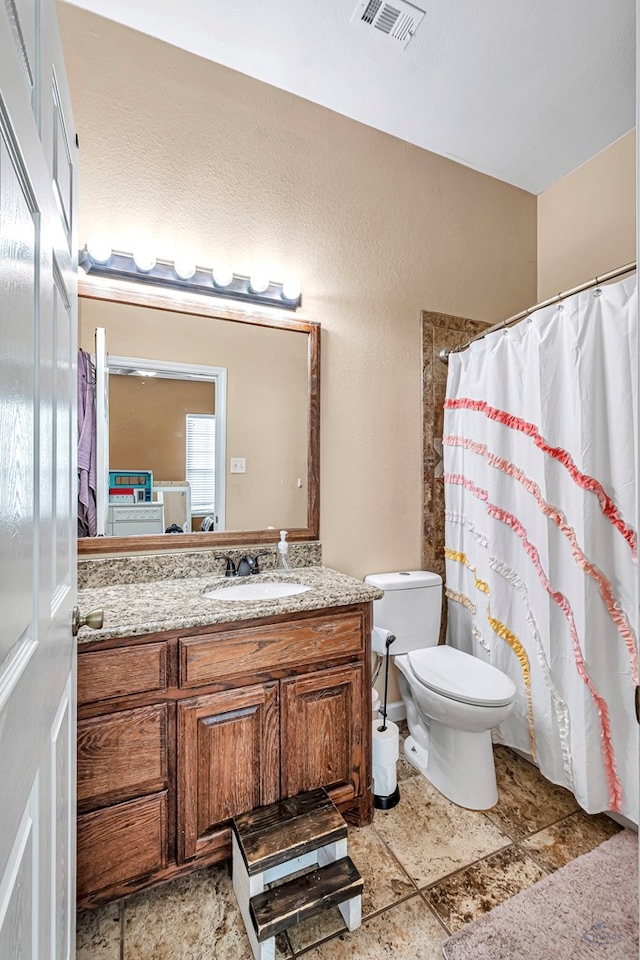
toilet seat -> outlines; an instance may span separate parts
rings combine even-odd
[[[447,698],[472,705],[492,707],[508,705],[513,699],[516,692],[515,684],[506,674],[481,660],[447,645],[442,645],[408,652],[409,663],[416,678],[422,685]]]

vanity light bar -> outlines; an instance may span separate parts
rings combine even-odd
[[[79,252],[78,261],[87,274],[138,282],[236,300],[273,307],[295,310],[301,305],[302,299],[299,287],[291,282],[277,283],[269,281],[266,287],[258,292],[253,290],[250,277],[233,274],[229,283],[224,286],[215,286],[211,269],[196,268],[195,273],[186,279],[181,279],[173,262],[159,260],[148,270],[140,270],[133,255],[113,251],[106,260],[94,258],[86,246]]]

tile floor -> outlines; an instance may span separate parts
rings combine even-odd
[[[362,927],[349,934],[337,908],[290,929],[278,938],[276,957],[281,960],[303,956],[308,960],[368,960],[393,956],[394,960],[441,960],[441,948],[449,933],[612,836],[620,828],[606,816],[589,816],[579,809],[572,795],[544,780],[535,767],[505,747],[494,748],[500,795],[499,805],[484,814],[463,810],[446,800],[402,758],[398,765],[402,802],[390,812],[377,811],[372,827],[350,830],[349,851],[365,882]],[[209,868],[78,917],[77,960],[252,960],[226,866]]]

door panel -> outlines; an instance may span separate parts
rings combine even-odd
[[[38,847],[36,833],[36,825],[38,821],[38,779],[36,778],[27,800],[27,804],[14,837],[13,849],[11,851],[12,875],[5,875],[0,883],[0,956],[8,958],[29,958],[37,956],[38,944],[31,925],[24,921],[37,909],[38,897]]]
[[[348,785],[352,788],[352,796],[359,795],[361,782],[360,771],[362,760],[362,700],[363,666],[359,664],[331,670],[321,671],[282,681],[281,729],[282,773],[282,796],[287,797],[322,786],[329,787]]]
[[[67,131],[74,131],[59,43],[54,0],[7,0],[0,4],[0,328],[3,348],[0,363],[0,554],[2,614],[0,625],[0,807],[0,958],[70,960],[73,953],[74,902],[75,742],[75,643],[71,637],[70,620],[76,592],[75,508],[71,492],[75,471],[75,428],[76,274],[74,226],[75,172],[71,170],[70,210],[64,214],[52,181],[53,99],[50,77],[58,77],[59,107]],[[75,134],[69,134],[69,160],[75,168]]]
[[[54,879],[51,897],[53,910],[52,919],[54,926],[51,943],[55,945],[54,957],[62,959],[71,956],[75,941],[75,932],[72,928],[74,886],[73,879],[75,871],[75,831],[69,801],[75,789],[73,781],[75,766],[73,759],[75,748],[75,737],[72,689],[71,679],[63,697],[52,729],[51,746],[51,782],[50,795],[53,806],[52,810],[51,875]]]
[[[11,264],[11,270],[0,272],[0,302],[2,306],[2,401],[12,407],[13,415],[0,417],[0,462],[3,466],[3,479],[0,485],[0,568],[3,573],[3,591],[10,600],[0,621],[0,665],[5,665],[20,643],[28,642],[33,616],[34,562],[34,459],[35,413],[34,407],[35,373],[33,362],[35,351],[34,329],[37,228],[37,210],[27,171],[10,127],[6,110],[0,100],[0,264]]]
[[[39,66],[38,47],[38,21],[39,5],[38,0],[5,0],[9,22],[14,43],[19,72],[27,95],[35,115],[37,115],[39,86],[38,70]]]
[[[69,401],[75,393],[73,348],[75,339],[73,311],[62,275],[54,259],[52,324],[53,330],[53,395],[55,402],[54,430],[52,441],[56,463],[72,462],[74,458],[74,407]],[[52,476],[53,526],[52,544],[54,553],[53,564],[53,590],[55,595],[66,586],[70,586],[74,579],[72,565],[75,561],[75,554],[70,550],[69,517],[73,516],[76,491],[72,476],[63,471]]]
[[[238,814],[275,801],[279,798],[278,683],[271,683],[191,699],[178,704],[178,819],[179,859],[188,859],[207,850],[207,835],[213,827]]]
[[[57,77],[54,70],[51,78],[52,86],[53,135],[52,150],[52,163],[53,179],[56,195],[66,230],[67,238],[70,245],[72,241],[73,221],[73,173],[72,150],[64,117]]]

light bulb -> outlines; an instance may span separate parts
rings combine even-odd
[[[269,278],[266,274],[256,273],[251,276],[249,283],[250,291],[257,294],[265,292],[270,284]]]
[[[282,298],[288,301],[295,301],[299,299],[301,294],[301,285],[297,280],[289,279],[282,284]]]
[[[196,274],[196,266],[193,261],[183,260],[176,260],[174,264],[174,269],[178,278],[185,281],[190,279]]]
[[[152,271],[156,264],[156,259],[152,254],[145,250],[139,250],[133,252],[133,259],[137,269],[143,273],[148,273]]]
[[[217,287],[226,287],[230,285],[233,279],[233,272],[229,266],[224,263],[220,263],[213,268],[212,273],[213,284]]]
[[[106,264],[112,256],[112,249],[103,239],[94,237],[89,240],[86,245],[88,254],[95,263],[102,264]]]

